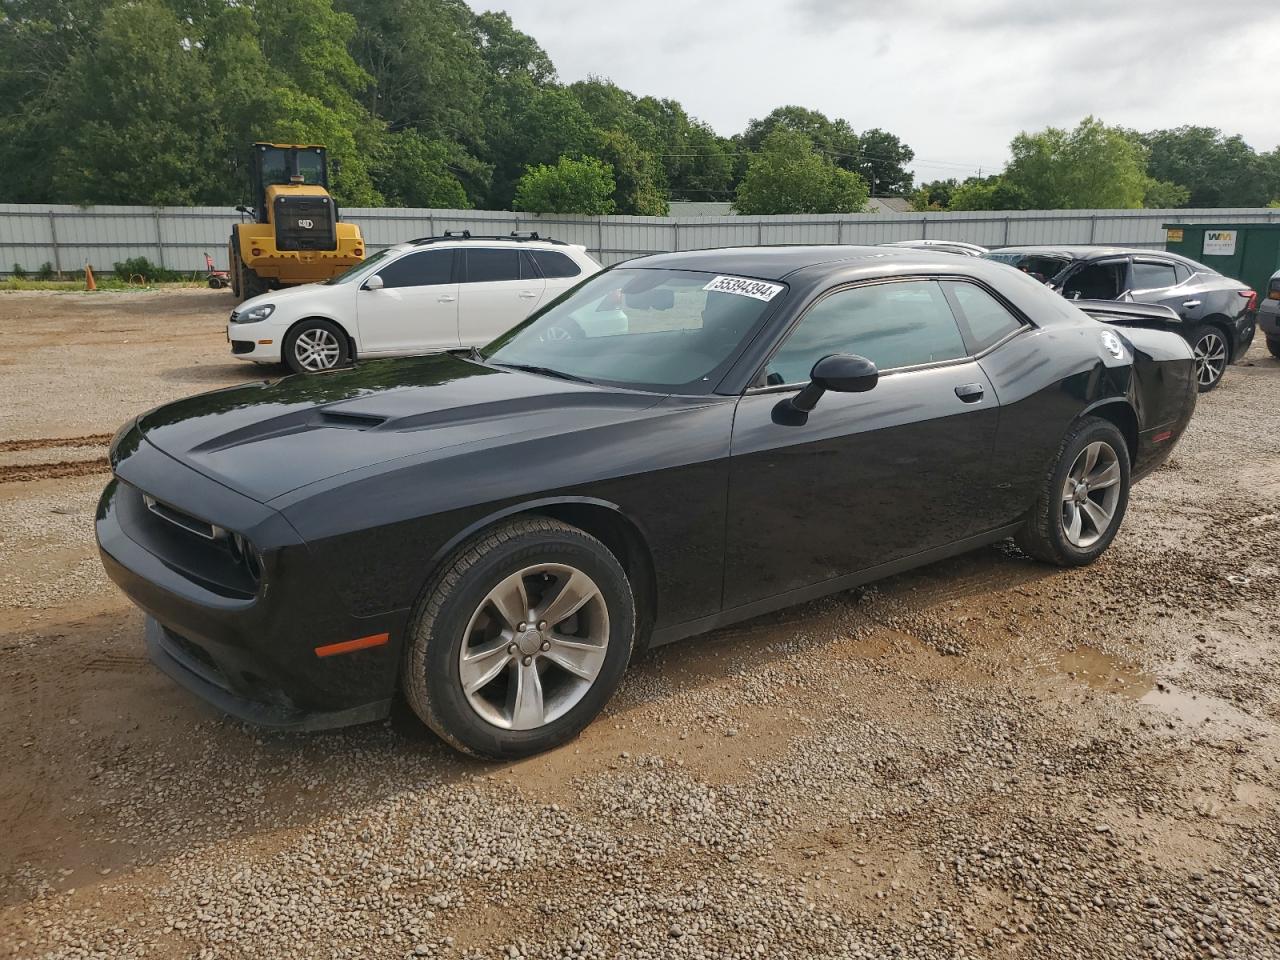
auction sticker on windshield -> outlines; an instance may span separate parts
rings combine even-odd
[[[762,281],[730,276],[717,276],[702,288],[707,291],[727,293],[750,297],[767,302],[771,300],[780,292],[786,288],[782,285]]]

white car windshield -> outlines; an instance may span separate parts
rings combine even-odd
[[[772,306],[787,290],[782,283],[693,271],[620,268],[593,277],[484,348],[483,355],[493,365],[530,369],[567,378],[681,392],[706,392],[712,389]]]

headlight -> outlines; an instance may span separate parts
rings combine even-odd
[[[244,323],[259,322],[269,317],[273,312],[275,308],[273,304],[262,304],[240,312],[235,322]]]

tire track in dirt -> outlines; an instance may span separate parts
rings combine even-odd
[[[11,452],[41,449],[67,447],[79,447],[100,445],[104,446],[109,443],[113,435],[105,433],[63,438],[41,438],[8,440],[0,441],[0,452]]]
[[[0,484],[48,479],[58,479],[85,476],[109,471],[110,465],[105,459],[84,461],[61,461],[46,463],[11,466],[0,466]]]

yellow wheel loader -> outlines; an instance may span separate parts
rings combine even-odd
[[[231,288],[240,301],[280,287],[322,281],[337,275],[364,259],[365,245],[357,225],[340,222],[337,207],[328,191],[329,175],[326,147],[315,145],[299,145],[258,142],[252,145],[251,176],[254,207],[240,206],[235,209],[253,219],[233,225],[228,247]]]

